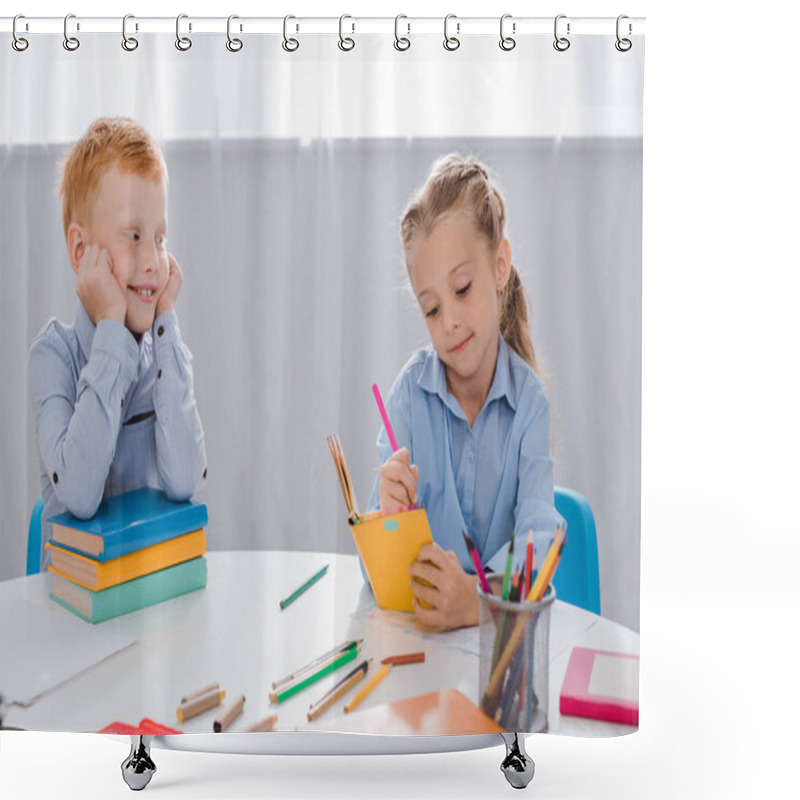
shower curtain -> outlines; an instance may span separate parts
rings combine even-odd
[[[353,19],[121,19],[113,32],[106,21],[6,19],[0,41],[0,437],[0,688],[3,726],[40,730],[156,733],[303,729],[401,735],[444,735],[514,729],[603,737],[634,731],[638,720],[643,22],[629,19]],[[504,201],[503,241],[523,288],[536,372],[501,335],[489,349],[490,384],[471,415],[434,318],[482,291],[492,319],[459,320],[477,340],[492,328],[507,284],[492,293],[458,276],[477,266],[457,250],[467,240],[495,259],[498,243],[487,239],[463,199],[404,242],[400,224],[409,203],[447,156],[477,169]],[[385,582],[398,580],[393,558],[374,566],[357,536],[365,513],[378,508],[381,466],[405,446],[420,490],[398,504],[423,513],[432,538],[460,580],[472,580],[471,613],[436,616],[376,599]],[[533,577],[520,519],[536,519],[536,563],[556,597],[528,659],[514,660],[514,610],[490,611],[499,641],[487,648],[477,616],[485,597],[484,572],[501,599]],[[66,165],[99,122],[143,132],[157,169],[145,172],[102,142],[97,178],[69,174]],[[495,667],[507,648],[519,687],[543,674],[545,687],[488,703],[482,661]],[[81,289],[81,274],[105,266],[122,292],[123,318],[99,312]],[[537,464],[526,473],[522,432],[523,377],[537,392]],[[384,514],[378,551],[397,546],[392,531],[421,537],[401,568],[407,572],[426,537],[401,514]],[[151,247],[154,277],[124,277],[117,248]],[[422,266],[422,251],[459,215],[468,220]],[[101,239],[99,220],[108,217],[124,242]],[[549,547],[566,521],[566,538],[559,562]],[[64,209],[69,185],[78,186],[78,211]],[[577,518],[557,498],[577,498]],[[532,703],[545,715],[517,716]],[[424,408],[432,427],[415,427]],[[409,371],[412,357],[429,371]]]

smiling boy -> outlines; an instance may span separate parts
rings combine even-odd
[[[161,488],[171,500],[188,500],[202,485],[207,473],[204,435],[194,396],[191,354],[182,341],[174,307],[184,279],[180,266],[167,249],[167,171],[157,142],[140,125],[127,118],[102,118],[94,122],[83,137],[69,148],[62,167],[60,190],[68,255],[75,274],[78,303],[72,325],[51,319],[34,339],[29,356],[29,385],[33,401],[43,501],[42,543],[52,536],[48,518],[66,509],[83,519],[93,516],[102,498],[147,486]],[[48,551],[43,548],[40,561],[43,567],[49,562]]]

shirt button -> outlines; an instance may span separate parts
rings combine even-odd
[[[203,479],[206,479],[207,475],[207,467],[202,474]]]
[[[53,481],[56,485],[58,482],[58,476],[57,472],[54,472],[53,475]]]
[[[164,331],[164,327],[163,326],[159,326],[157,333],[159,337],[163,335]]]
[[[124,397],[121,401],[121,408],[124,407]]]
[[[162,371],[163,370],[159,369],[156,377],[160,379],[162,375]]]
[[[474,460],[474,452],[472,451],[470,451],[468,457],[471,464]]]

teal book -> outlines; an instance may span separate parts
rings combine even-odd
[[[170,501],[162,490],[147,487],[103,499],[96,513],[91,519],[81,520],[67,512],[51,517],[54,542],[102,562],[124,555],[202,528],[208,523],[206,504],[191,501],[179,502]]]
[[[204,587],[207,580],[207,564],[206,557],[202,556],[191,560],[100,591],[92,591],[61,576],[53,574],[51,598],[86,621],[96,623],[140,609]]]

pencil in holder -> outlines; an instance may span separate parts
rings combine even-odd
[[[480,659],[479,686],[481,710],[505,730],[517,732],[540,732],[548,730],[548,679],[550,611],[555,598],[555,589],[551,585],[541,600],[533,602],[502,600],[500,576],[492,576],[490,582],[493,594],[488,596],[478,584],[477,590],[479,601],[479,645]]]

